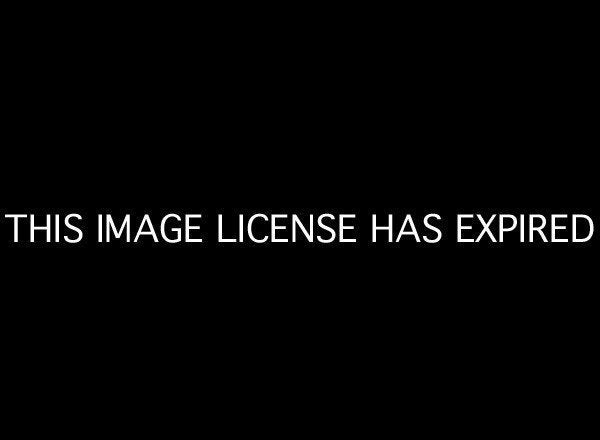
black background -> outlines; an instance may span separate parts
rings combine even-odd
[[[271,246],[259,248],[178,247],[14,246],[3,240],[3,324],[11,413],[22,416],[37,408],[53,426],[82,420],[88,426],[108,427],[114,421],[133,420],[135,426],[174,430],[187,421],[203,426],[207,419],[226,429],[273,428],[281,422],[288,433],[328,420],[331,430],[401,428],[407,419],[427,430],[473,428],[481,421],[488,430],[511,429],[515,422],[532,421],[531,427],[573,428],[573,413],[582,421],[588,412],[585,398],[593,392],[593,342],[597,335],[594,275],[597,241],[586,245],[518,246],[461,246],[455,243],[453,219],[457,213],[585,213],[597,219],[593,154],[597,94],[591,30],[580,17],[549,20],[539,15],[451,11],[310,14],[237,10],[218,15],[211,11],[153,15],[120,13],[100,20],[99,12],[63,22],[29,12],[7,34],[3,63],[3,109],[2,212],[42,213],[151,212],[201,213],[209,218],[219,212],[355,212],[361,214],[361,244],[318,247]],[[438,246],[371,247],[365,221],[373,213],[440,213],[447,222],[444,241]]]

